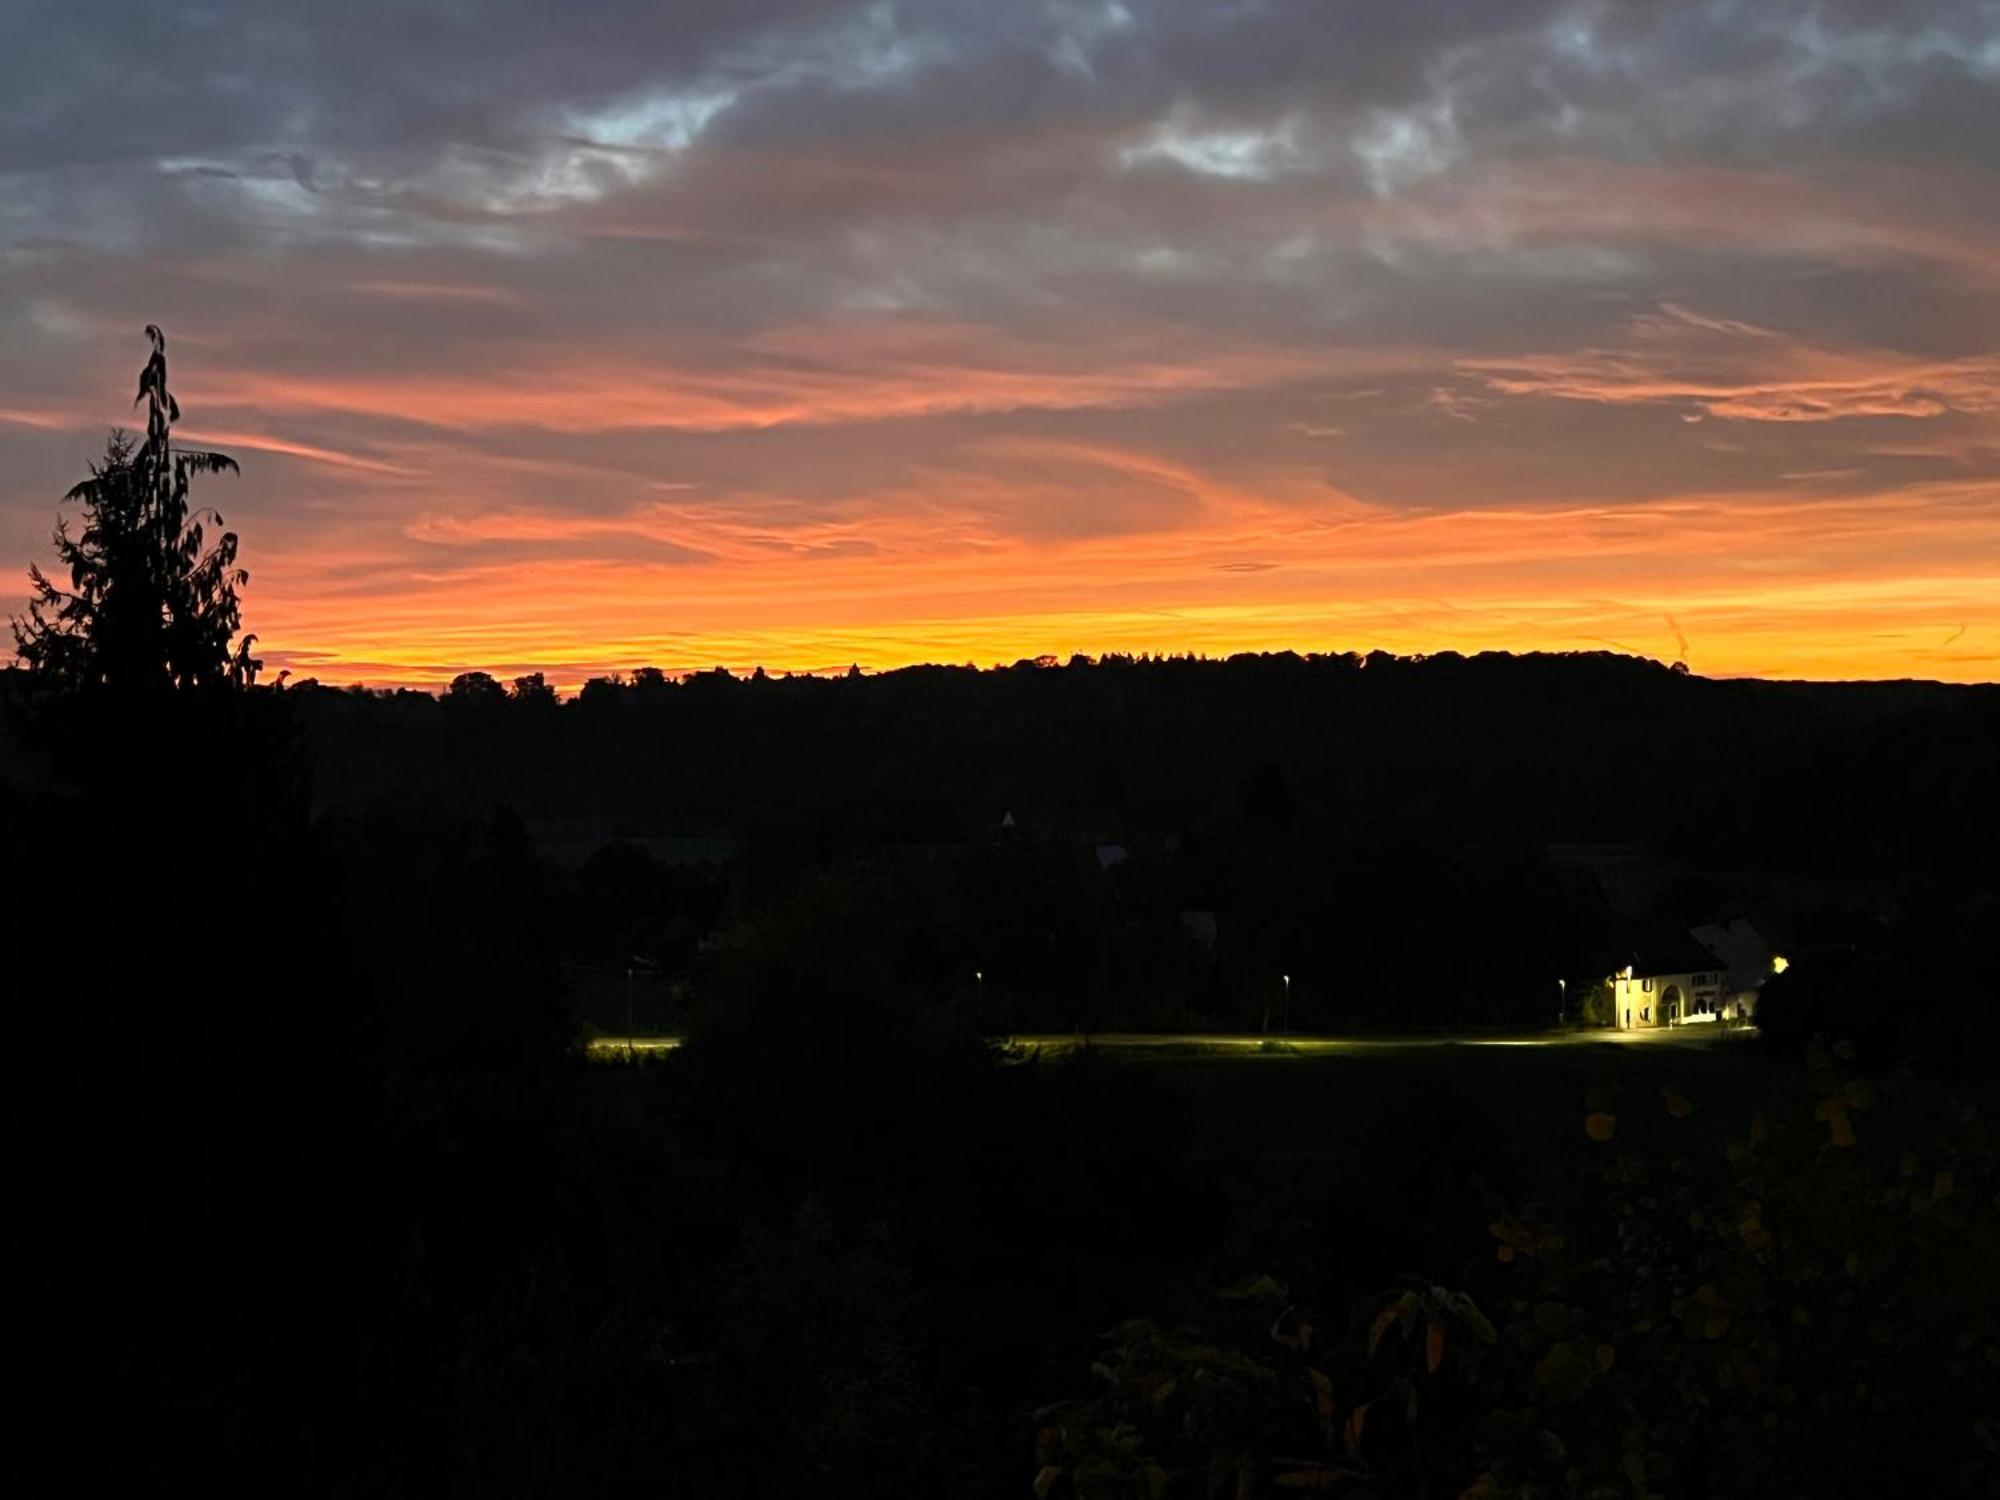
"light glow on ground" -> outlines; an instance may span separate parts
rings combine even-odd
[[[1599,1044],[1711,1044],[1720,1039],[1752,1037],[1755,1030],[1742,1028],[1619,1030],[1606,1028],[1543,1033],[1491,1034],[1471,1033],[1346,1036],[1280,1036],[1218,1033],[1052,1033],[1011,1035],[994,1039],[994,1046],[1011,1061],[1054,1057],[1085,1050],[1185,1055],[1269,1057],[1310,1057],[1371,1050],[1435,1047],[1473,1047],[1536,1048]],[[677,1036],[598,1036],[587,1039],[584,1052],[594,1060],[613,1061],[638,1056],[660,1056],[682,1047],[685,1038]]]

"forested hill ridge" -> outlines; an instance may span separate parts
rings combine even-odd
[[[1029,825],[1174,833],[1200,829],[1260,807],[1264,816],[1341,827],[1403,820],[1506,829],[1549,841],[1636,841],[1715,864],[1914,875],[1991,870],[2000,810],[1992,769],[2000,743],[2000,687],[1911,682],[1821,683],[1705,679],[1649,660],[1607,653],[1404,657],[1274,654],[1208,658],[1042,660],[994,670],[929,666],[832,678],[637,673],[634,682],[596,681],[567,703],[532,678],[508,685],[470,673],[442,695],[297,686],[287,690],[314,746],[319,804],[349,806],[388,792],[429,791],[470,804],[505,803],[531,823],[626,837],[742,833],[794,808],[864,807],[873,838],[920,843],[965,838],[1012,816]]]

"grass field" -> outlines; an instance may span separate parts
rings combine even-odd
[[[1018,1036],[1001,1043],[1007,1057],[1021,1066],[1064,1066],[1088,1059],[1143,1073],[1179,1100],[1191,1157],[1231,1172],[1370,1178],[1422,1157],[1426,1175],[1455,1164],[1515,1196],[1560,1201],[1596,1147],[1583,1131],[1590,1091],[1609,1089],[1624,1141],[1666,1140],[1673,1125],[1663,1102],[1669,1086],[1694,1104],[1693,1134],[1715,1141],[1745,1130],[1756,1102],[1799,1069],[1776,1066],[1748,1033],[1700,1031],[1641,1033],[1573,1031],[1544,1034],[1271,1039],[1258,1037],[1174,1035]],[[586,1044],[591,1055],[606,1060],[658,1055],[679,1046],[675,1037],[595,1036]]]
[[[1521,1036],[1265,1040],[1254,1038],[1094,1038],[1092,1050],[1149,1076],[1182,1101],[1190,1153],[1231,1180],[1348,1184],[1383,1208],[1459,1220],[1473,1211],[1457,1194],[1490,1188],[1513,1202],[1535,1201],[1567,1206],[1584,1169],[1603,1151],[1584,1131],[1592,1090],[1607,1090],[1622,1142],[1714,1148],[1747,1131],[1752,1111],[1778,1091],[1796,1092],[1803,1070],[1773,1062],[1747,1033],[1567,1033]],[[1062,1060],[1080,1049],[1079,1038],[1021,1039],[1014,1042],[1014,1055]],[[1674,1118],[1665,1107],[1669,1088],[1692,1104],[1692,1118]],[[1420,1179],[1453,1201],[1427,1202]]]
[[[1353,1154],[1358,1139],[1388,1130],[1428,1136],[1446,1116],[1458,1127],[1488,1128],[1521,1147],[1562,1156],[1586,1154],[1590,1143],[1583,1132],[1586,1095],[1594,1088],[1612,1089],[1631,1130],[1646,1131],[1664,1108],[1661,1092],[1671,1084],[1709,1109],[1749,1108],[1752,1095],[1771,1078],[1771,1066],[1746,1036],[1739,1035],[1615,1040],[1581,1035],[1541,1039],[1413,1040],[1293,1044],[1214,1051],[1131,1050],[1126,1057],[1156,1071],[1194,1107],[1194,1140],[1201,1155],[1275,1160],[1340,1160]]]
[[[1746,1032],[1627,1033],[1575,1031],[1551,1034],[1270,1039],[1252,1036],[1144,1034],[1018,1036],[1001,1042],[1006,1056],[1022,1064],[1070,1061],[1083,1052],[1151,1074],[1186,1103],[1196,1157],[1268,1163],[1343,1164],[1391,1139],[1409,1141],[1470,1132],[1487,1144],[1503,1144],[1528,1183],[1545,1186],[1566,1164],[1588,1156],[1591,1144],[1582,1132],[1586,1094],[1608,1087],[1626,1111],[1628,1132],[1651,1133],[1670,1084],[1705,1110],[1749,1113],[1754,1095],[1773,1080],[1773,1067]],[[590,1056],[606,1060],[662,1054],[679,1047],[678,1037],[597,1035],[586,1043]]]

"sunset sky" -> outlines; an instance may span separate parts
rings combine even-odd
[[[244,472],[203,486],[244,540],[246,619],[273,670],[373,685],[542,669],[563,686],[632,666],[818,669],[1109,651],[1623,649],[1724,676],[2000,678],[2000,5],[1982,0],[907,0],[627,0],[542,3],[10,0],[0,11],[0,549],[5,613],[19,612],[66,490],[129,409],[147,321],[165,326],[185,438],[233,451]]]

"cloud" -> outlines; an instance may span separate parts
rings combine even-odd
[[[1457,367],[1494,392],[1605,404],[1660,403],[1694,408],[1709,417],[1760,422],[1812,422],[1885,417],[1925,420],[1957,414],[1984,418],[2000,414],[2000,356],[1936,360],[1890,350],[1832,349],[1740,322],[1705,316],[1666,302],[1657,313],[1634,318],[1626,347],[1523,356],[1513,360],[1465,360]]]
[[[1668,653],[1670,612],[1717,670],[1988,671],[1934,643],[2000,613],[1970,566],[2000,504],[2000,192],[1988,144],[2000,131],[1992,8],[1975,0],[1775,0],[1753,7],[1586,0],[1330,4],[1325,0],[901,0],[613,0],[560,12],[530,1],[356,0],[339,7],[17,3],[0,58],[0,543],[22,562],[42,550],[58,497],[126,406],[141,324],[166,325],[190,437],[242,450],[228,505],[257,578],[248,610],[265,641],[324,672],[441,671],[482,651],[514,665],[753,654],[773,665],[1131,646],[1289,645],[1343,632],[1421,648],[1619,638]],[[1683,589],[1635,588],[1654,558],[1681,569]],[[1747,573],[1783,573],[1786,588],[1728,592]]]

